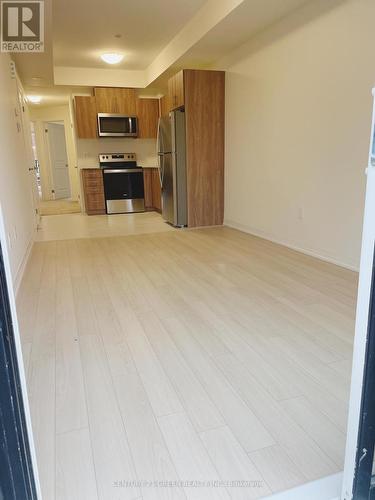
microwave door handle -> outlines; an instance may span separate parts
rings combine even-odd
[[[131,117],[128,117],[129,127],[129,133],[133,133],[133,130]]]

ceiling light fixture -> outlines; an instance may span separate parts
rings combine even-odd
[[[125,57],[121,54],[117,53],[105,53],[100,56],[103,61],[109,64],[117,64],[122,61],[123,57]]]
[[[35,104],[40,104],[40,103],[42,100],[42,96],[34,95],[29,95],[28,97],[27,95],[27,100],[32,103]]]

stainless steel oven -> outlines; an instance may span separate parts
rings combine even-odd
[[[103,170],[104,188],[106,204],[106,210],[108,214],[117,214],[124,213],[141,212],[145,211],[143,169],[137,166],[135,154],[131,153],[117,153],[115,154],[103,154],[99,155],[100,166]]]
[[[99,136],[104,137],[137,137],[138,133],[138,128],[137,117],[130,117],[126,115],[118,114],[98,113],[97,117],[98,121],[98,132]]]

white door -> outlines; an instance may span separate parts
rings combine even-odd
[[[52,181],[55,199],[68,198],[71,196],[68,159],[67,155],[65,133],[64,125],[56,123],[48,123],[47,127],[48,133],[48,140],[50,155]]]
[[[375,233],[374,215],[375,211],[375,87],[373,91],[374,101],[370,151],[367,172],[367,183],[363,230],[356,319],[351,388],[346,449],[344,477],[342,496],[343,500],[353,499],[353,487],[355,491],[355,498],[373,498],[373,491],[367,490],[368,496],[358,490],[364,486],[363,477],[368,476],[368,487],[373,486],[372,476],[375,470],[373,453],[374,449],[373,434],[373,427],[367,441],[372,441],[371,446],[363,447],[363,430],[372,420],[372,416],[366,407],[363,396],[368,394],[371,389],[368,382],[368,369],[371,359],[367,355],[373,356],[372,352],[367,350],[373,346],[370,342],[372,334],[368,329],[373,320],[373,311],[371,307],[373,300],[373,277],[375,268],[374,263]],[[371,392],[372,403],[374,396]]]
[[[34,159],[32,149],[31,136],[30,119],[22,88],[17,80],[18,96],[18,105],[17,112],[21,119],[22,132],[24,141],[26,156],[26,161],[28,172],[32,205],[33,209],[35,229],[38,226],[40,217],[38,209],[39,201],[39,196],[37,186],[37,180]]]

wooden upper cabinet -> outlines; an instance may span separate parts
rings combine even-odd
[[[125,88],[121,88],[119,93],[118,104],[119,113],[131,116],[136,116],[136,93],[135,89]]]
[[[75,96],[74,100],[75,102],[75,108],[76,124],[77,134],[78,138],[97,138],[97,114],[96,101],[95,97],[89,96]]]
[[[169,110],[173,110],[175,107],[176,98],[175,97],[175,81],[174,77],[171,77],[168,81],[168,97],[167,99],[169,107]]]
[[[131,116],[136,116],[136,94],[135,89],[125,88],[113,88],[101,87],[99,88],[94,88],[94,94],[96,99],[97,111],[99,113],[116,113]]]
[[[178,108],[184,106],[185,101],[184,96],[184,71],[181,71],[175,75],[175,85],[176,103],[176,107]]]
[[[139,98],[137,102],[136,116],[138,117],[138,138],[157,138],[157,132],[159,113],[159,99]]]
[[[165,117],[163,116],[168,116],[169,113],[171,109],[169,102],[169,96],[168,94],[160,98],[160,116]]]
[[[168,98],[169,102],[170,110],[176,109],[184,106],[185,101],[184,96],[184,71],[182,70],[168,80]]]

